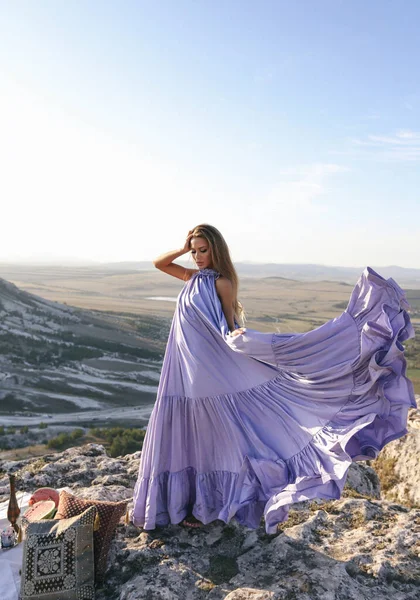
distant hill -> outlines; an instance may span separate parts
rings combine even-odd
[[[385,266],[376,266],[372,264],[355,267],[330,266],[321,264],[279,263],[264,263],[234,262],[239,276],[258,277],[278,277],[303,281],[317,281],[324,280],[344,282],[354,285],[366,266],[370,266],[386,278],[392,277],[405,287],[420,288],[420,268],[406,268],[395,265]],[[126,261],[122,262],[78,264],[73,266],[69,265],[46,264],[0,263],[0,277],[14,280],[19,278],[19,273],[24,273],[27,281],[29,268],[35,274],[55,272],[61,269],[65,278],[67,272],[87,276],[94,270],[95,274],[103,271],[104,275],[117,274],[122,272],[133,273],[140,271],[156,271],[152,261]],[[174,262],[190,268],[195,268],[192,260],[187,261],[178,259]]]
[[[239,276],[260,277],[278,277],[303,281],[318,281],[323,280],[338,281],[354,285],[365,267],[369,266],[386,278],[392,277],[399,283],[407,287],[420,288],[420,269],[399,267],[395,265],[388,266],[362,265],[358,267],[345,267],[314,264],[274,263],[258,263],[234,262]],[[106,263],[100,266],[105,269],[124,270],[154,270],[153,262],[137,262]],[[187,262],[180,260],[176,260],[177,263],[190,268],[194,266],[191,261]]]
[[[396,266],[378,267],[374,265],[362,265],[359,267],[338,267],[313,264],[285,264],[267,263],[263,264],[241,263],[235,263],[239,273],[243,275],[264,277],[262,276],[277,276],[292,279],[308,281],[330,280],[333,281],[343,281],[347,283],[354,284],[366,266],[370,266],[386,278],[392,277],[398,281],[411,282],[416,283],[420,288],[420,269],[409,269]]]

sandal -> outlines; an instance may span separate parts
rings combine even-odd
[[[198,528],[203,526],[203,523],[195,518],[193,515],[189,515],[183,520],[181,524],[188,527],[193,528]]]

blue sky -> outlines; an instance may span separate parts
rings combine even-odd
[[[0,260],[150,260],[159,254],[182,246],[188,229],[203,221],[219,227],[229,244],[234,260],[362,266],[397,265],[420,268],[420,78],[419,1],[235,1],[77,2],[55,1],[0,2],[0,146],[2,222],[8,224],[0,239]]]

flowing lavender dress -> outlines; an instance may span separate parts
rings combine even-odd
[[[131,519],[134,524],[149,529],[170,523],[179,523],[190,511],[205,524],[217,519],[227,522],[234,517],[244,526],[256,528],[264,514],[266,533],[274,533],[278,523],[287,519],[290,504],[313,498],[340,498],[351,461],[374,459],[385,444],[406,434],[408,408],[416,406],[412,382],[407,378],[403,342],[414,335],[404,292],[392,278],[386,280],[371,268],[366,267],[353,290],[346,311],[310,332],[292,334],[264,333],[246,328],[246,334],[231,338],[215,285],[217,271],[206,268],[194,274],[179,294],[166,348],[157,397],[144,442]]]

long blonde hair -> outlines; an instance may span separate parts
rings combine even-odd
[[[193,237],[201,237],[206,239],[209,245],[213,268],[223,276],[230,280],[233,286],[233,304],[234,312],[237,322],[243,326],[246,320],[246,316],[244,308],[237,298],[238,292],[239,282],[237,273],[231,259],[229,249],[227,243],[218,229],[208,224],[200,224],[193,228]]]

